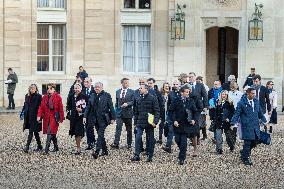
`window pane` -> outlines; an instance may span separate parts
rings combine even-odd
[[[37,7],[40,8],[65,8],[65,0],[37,0]]]
[[[37,55],[48,55],[49,53],[49,48],[48,44],[49,46],[48,40],[38,40],[37,43]]]
[[[49,0],[37,0],[37,7],[41,8],[48,7],[49,7]]]
[[[135,0],[124,0],[124,8],[135,8]]]
[[[65,0],[55,0],[54,5],[55,8],[65,8]]]
[[[37,27],[37,38],[40,39],[48,39],[49,37],[49,25],[45,24],[38,24]]]
[[[47,56],[38,56],[37,59],[37,71],[49,71],[49,57]]]
[[[53,25],[52,29],[53,31],[52,30],[53,39],[64,39],[64,32],[65,34],[64,29],[64,25]]]
[[[123,45],[123,70],[127,72],[135,72],[135,26],[124,26],[124,30]]]
[[[64,41],[62,40],[53,40],[53,50],[52,54],[55,55],[64,55]]]
[[[150,9],[151,4],[151,0],[139,0],[139,9]]]
[[[62,56],[53,56],[53,71],[63,71],[63,64],[64,66],[63,61],[64,57]]]
[[[138,72],[150,72],[151,51],[151,47],[150,40],[151,37],[150,28],[149,26],[138,26]]]

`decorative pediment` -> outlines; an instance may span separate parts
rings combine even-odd
[[[233,10],[240,10],[241,8],[241,0],[204,0],[200,1],[202,4],[202,8],[205,9],[216,9]]]

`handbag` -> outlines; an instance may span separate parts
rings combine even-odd
[[[271,137],[269,133],[262,131],[260,131],[260,137],[259,142],[266,145],[270,145],[271,143]]]
[[[208,130],[211,132],[215,132],[216,130],[216,125],[214,121],[211,121],[211,122],[210,126]]]
[[[60,121],[60,117],[59,112],[55,112],[55,115],[54,113],[56,123],[59,123]]]

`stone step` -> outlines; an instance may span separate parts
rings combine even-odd
[[[0,107],[0,114],[8,114],[13,113],[13,114],[21,112],[22,108],[23,107],[16,107],[15,109],[7,110],[6,107]]]

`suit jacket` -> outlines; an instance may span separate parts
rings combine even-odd
[[[271,106],[269,97],[269,93],[266,87],[262,86],[261,86],[259,90],[260,90],[259,93],[259,99],[258,97],[259,103],[263,113],[265,114],[268,110],[269,113],[271,110]],[[258,92],[257,90],[256,93]]]
[[[199,100],[202,105],[201,109],[209,107],[208,106],[208,95],[206,90],[203,84],[201,83],[196,83],[195,87],[192,87],[192,92],[194,95],[195,97],[196,95],[198,102]]]
[[[88,126],[93,126],[97,124],[101,126],[107,126],[107,123],[106,114],[109,114],[111,120],[115,120],[115,113],[111,96],[110,94],[104,91],[103,91],[99,94],[93,93],[89,99],[89,101],[85,110],[84,117],[85,118],[87,118],[88,122]]]
[[[239,103],[238,102],[237,108],[235,112],[231,121],[232,126],[233,125],[237,123],[240,117],[241,126],[242,138],[244,140],[256,140],[255,136],[256,134],[259,139],[260,135],[260,131],[259,120],[260,118],[263,122],[267,122],[260,107],[259,101],[257,99],[253,99],[254,105],[254,109],[250,104],[246,96],[243,96],[243,97]]]
[[[116,100],[115,104],[116,116],[122,118],[132,118],[133,116],[133,112],[134,94],[134,90],[128,88],[124,99],[120,97],[120,96],[122,89],[120,89],[116,91]],[[121,106],[123,103],[127,103],[127,107],[121,108]]]
[[[86,97],[87,99],[87,103],[89,98],[90,98],[91,94],[95,93],[94,88],[95,87],[91,86],[91,90],[89,94],[87,91],[87,88],[86,87],[82,89],[82,95],[83,93]]]

